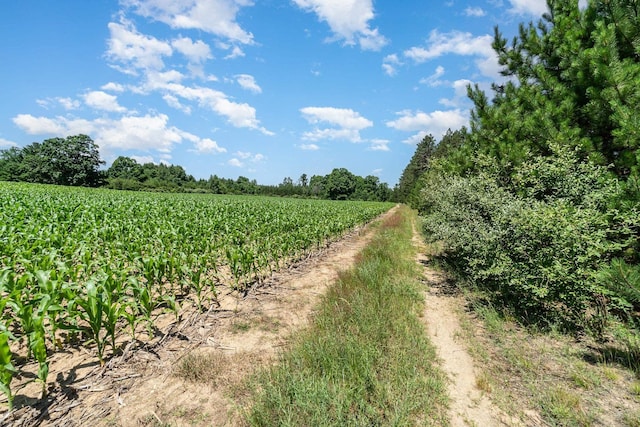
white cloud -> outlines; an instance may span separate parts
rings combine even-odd
[[[63,118],[58,118],[59,120],[52,119],[45,117],[35,117],[29,114],[20,114],[12,119],[15,124],[29,134],[55,134],[59,135],[64,134],[64,127],[59,122]]]
[[[233,158],[228,161],[228,164],[235,167],[239,167],[239,168],[244,166],[244,163],[240,161],[240,160],[236,158]]]
[[[84,100],[86,105],[95,109],[100,110],[111,112],[117,112],[121,113],[126,111],[126,109],[118,104],[116,96],[107,93],[102,91],[93,91],[87,93],[83,95]]]
[[[69,110],[74,110],[79,108],[80,106],[80,101],[72,99],[68,97],[59,97],[55,99],[62,105],[64,109]]]
[[[186,140],[194,142],[199,141],[198,137],[173,126],[168,126],[168,116],[163,114],[139,116],[135,115],[128,115],[116,119],[100,118],[92,120],[80,119],[71,119],[60,116],[53,118],[37,117],[27,114],[22,114],[13,118],[14,123],[29,134],[60,135],[86,134],[91,136],[103,152],[115,149],[132,149],[145,151],[154,150],[165,153],[169,153],[174,145]]]
[[[396,120],[386,122],[386,125],[397,130],[408,132],[414,132],[419,131],[419,133],[405,140],[406,143],[415,143],[420,141],[428,132],[438,138],[445,134],[448,129],[458,129],[467,124],[469,119],[467,114],[463,113],[461,109],[452,109],[454,110],[440,111],[439,110],[429,113],[425,113],[421,111],[414,112],[410,110],[406,110],[396,113],[400,117]]]
[[[421,47],[412,47],[404,52],[405,56],[419,63],[451,53],[459,55],[489,56],[493,54],[491,45],[493,38],[489,35],[474,37],[471,33],[455,31],[448,33],[441,33],[434,29],[429,35],[427,48]]]
[[[172,70],[164,72],[154,71],[146,73],[146,82],[140,87],[134,89],[134,92],[144,93],[155,90],[162,90],[172,83],[179,83],[183,80],[184,76],[183,74],[176,70]]]
[[[252,0],[184,0],[180,1],[162,0],[122,0],[121,2],[130,7],[139,15],[165,23],[176,29],[193,29],[200,30],[243,44],[253,44],[253,35],[240,27],[236,20],[236,16],[241,8],[254,5]]]
[[[244,57],[245,55],[244,51],[239,47],[237,46],[233,46],[232,50],[231,48],[231,53],[224,57],[224,59],[234,59],[240,57]]]
[[[299,147],[300,149],[308,151],[316,151],[320,149],[320,148],[318,145],[314,144],[303,144],[299,145]]]
[[[361,142],[362,140],[358,130],[350,129],[337,129],[333,128],[317,129],[303,133],[303,139],[312,141],[341,139],[348,140],[352,142]]]
[[[388,44],[388,40],[383,36],[379,33],[378,28],[371,30],[363,30],[361,34],[358,39],[361,49],[365,50],[374,51],[379,51],[383,47]]]
[[[171,46],[188,58],[189,62],[196,63],[200,63],[208,59],[212,58],[210,47],[207,44],[200,40],[193,42],[193,40],[187,37],[182,37],[172,41]]]
[[[373,122],[363,117],[357,112],[350,109],[346,109],[330,107],[305,107],[300,110],[304,117],[309,123],[314,124],[326,123],[337,127],[321,129],[317,128],[312,131],[304,133],[303,138],[307,140],[316,141],[324,139],[345,139],[354,142],[361,142],[360,131],[366,128],[373,126]]]
[[[225,117],[233,126],[250,128],[258,130],[266,135],[274,135],[272,132],[260,126],[260,122],[256,117],[256,109],[245,103],[237,103],[229,100],[225,93],[209,88],[196,86],[191,87],[176,83],[164,83],[161,81],[153,81],[145,88],[148,90],[158,90],[166,92],[173,96],[196,102],[201,106],[209,108],[213,111]]]
[[[386,74],[390,76],[397,74],[397,70],[396,69],[393,65],[386,63],[383,62],[382,67],[385,73]]]
[[[398,54],[391,54],[386,56],[383,60],[382,68],[387,75],[392,76],[396,75],[397,71],[396,67],[402,64],[397,55]]]
[[[433,74],[428,77],[421,79],[420,82],[421,84],[425,84],[431,87],[435,87],[444,84],[444,82],[438,79],[444,75],[445,71],[444,67],[440,66],[437,66],[437,67]]]
[[[241,87],[254,93],[261,93],[262,91],[261,87],[257,84],[254,77],[250,75],[246,74],[240,74],[235,76],[236,80]]]
[[[186,133],[173,126],[167,126],[168,122],[168,116],[161,114],[153,116],[149,115],[141,116],[126,116],[116,120],[103,120],[99,119],[94,122],[95,126],[96,142],[103,148],[133,149],[144,150],[157,150],[163,152],[170,152],[174,144],[181,143]]]
[[[373,4],[372,0],[293,0],[298,6],[308,12],[312,12],[316,14],[320,20],[326,22],[334,34],[333,40],[342,40],[349,45],[359,44],[362,50],[378,50],[388,43],[387,39],[379,33],[377,28],[370,28],[369,23],[374,17]]]
[[[57,98],[37,99],[36,103],[41,107],[48,110],[52,105],[52,104],[56,103],[63,107],[66,110],[75,110],[80,108],[81,104],[79,100],[66,97],[55,97]]]
[[[465,16],[478,17],[482,17],[486,15],[486,12],[480,7],[467,7],[464,11]]]
[[[475,36],[467,32],[453,31],[449,33],[441,33],[434,29],[429,36],[426,47],[416,46],[410,48],[403,52],[404,56],[411,59],[417,63],[422,63],[435,58],[448,54],[452,54],[464,56],[473,56],[478,57],[476,64],[483,75],[496,79],[500,79],[499,71],[500,67],[497,61],[497,57],[491,46],[493,39],[490,35]]]
[[[321,122],[325,122],[339,126],[344,128],[360,130],[372,126],[373,122],[363,117],[357,112],[350,109],[337,108],[333,107],[305,107],[300,110],[308,122],[314,124]]]
[[[109,82],[101,87],[102,90],[106,90],[116,92],[124,92],[125,88],[124,86],[118,83],[113,82]]]
[[[235,157],[229,160],[228,163],[233,166],[237,167],[241,167],[245,166],[246,162],[254,163],[259,163],[267,159],[263,154],[258,153],[254,154],[250,152],[237,151],[233,154]]]
[[[5,138],[0,138],[0,148],[18,147],[17,146],[19,145],[14,142],[9,140],[3,139]]]
[[[402,141],[405,143],[411,145],[416,145],[421,142],[424,138],[426,136],[430,133],[426,131],[421,131]]]
[[[191,108],[188,106],[184,105],[180,102],[178,98],[170,94],[164,94],[163,98],[167,104],[171,107],[182,111],[186,114],[191,114]]]
[[[195,152],[203,154],[206,153],[223,153],[227,151],[225,148],[219,146],[216,141],[208,138],[198,139],[194,142]]]
[[[106,56],[109,60],[123,64],[123,66],[115,65],[118,70],[128,74],[136,74],[136,69],[153,70],[158,70],[164,68],[163,56],[171,56],[173,52],[171,45],[164,41],[159,40],[154,37],[141,34],[135,28],[132,23],[122,19],[120,24],[112,22],[108,24],[110,35]]]
[[[473,82],[469,80],[465,79],[461,79],[453,82],[451,86],[454,90],[454,97],[450,99],[443,98],[439,100],[439,103],[448,107],[455,107],[453,108],[461,107],[465,103],[469,102],[467,95],[467,86],[473,84]]]
[[[509,12],[520,15],[529,15],[540,16],[548,11],[546,0],[509,0],[512,6]]]
[[[390,149],[388,145],[390,142],[389,140],[381,139],[373,139],[369,141],[371,145],[370,145],[369,149],[373,151],[390,151]]]
[[[142,164],[151,163],[157,164],[159,163],[155,162],[153,157],[151,156],[146,156],[132,155],[128,157],[130,157],[138,163],[144,165]]]

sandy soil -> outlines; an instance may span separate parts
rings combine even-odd
[[[233,402],[242,400],[244,380],[257,368],[272,362],[293,331],[304,326],[328,284],[336,280],[339,272],[350,267],[374,234],[370,226],[355,231],[307,259],[294,264],[251,289],[245,296],[222,286],[218,288],[218,305],[203,313],[187,309],[178,322],[173,315],[166,314],[158,316],[156,337],[148,342],[121,343],[124,350],[101,367],[86,350],[76,349],[56,353],[51,361],[49,396],[39,402],[26,396],[34,395],[35,382],[23,389],[16,399],[18,409],[8,416],[0,413],[0,425],[17,426],[80,426],[91,425],[114,426],[179,426],[242,425],[240,409]],[[190,354],[205,354],[217,362],[211,369],[214,376],[205,382],[190,382],[175,374],[176,367]]]
[[[441,366],[450,381],[448,385],[450,400],[450,419],[452,427],[477,426],[485,426],[522,425],[515,420],[511,419],[492,403],[488,395],[480,390],[477,385],[476,367],[463,342],[459,341],[460,326],[456,309],[465,303],[456,293],[444,276],[428,267],[428,259],[424,253],[424,243],[414,227],[413,244],[420,249],[416,261],[422,265],[424,280],[427,288],[424,293],[426,302],[423,319],[429,338],[436,348],[437,355],[441,361]]]

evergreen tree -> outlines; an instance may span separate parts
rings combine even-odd
[[[400,202],[407,202],[410,195],[419,177],[428,169],[431,158],[433,156],[435,149],[435,141],[432,135],[426,135],[418,145],[417,144],[416,150],[409,163],[405,168],[400,178],[397,193],[397,197]]]
[[[532,155],[550,155],[549,142],[554,141],[580,148],[583,155],[604,164],[613,164],[616,173],[624,178],[638,170],[637,150],[640,144],[640,52],[640,4],[633,0],[592,1],[581,11],[576,0],[549,0],[549,10],[537,24],[520,25],[518,36],[509,44],[496,27],[493,46],[503,67],[502,74],[510,79],[503,85],[493,85],[494,99],[490,103],[487,97],[477,86],[469,89],[469,95],[475,105],[472,115],[473,147],[494,157],[507,177],[513,172],[514,168]]]

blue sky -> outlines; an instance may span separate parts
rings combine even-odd
[[[466,97],[466,84],[477,83],[486,88],[499,78],[499,67],[490,46],[495,24],[510,38],[516,33],[518,23],[537,20],[546,9],[545,0],[452,0],[447,2],[347,0],[22,0],[2,3],[0,17],[0,148],[23,145],[53,137],[86,133],[96,141],[107,166],[120,154],[145,162],[179,164],[197,178],[246,176],[263,184],[278,184],[287,176],[297,180],[301,173],[327,175],[333,168],[345,167],[357,175],[374,175],[393,186],[426,132],[438,138],[449,128],[457,129],[468,123],[470,104]]]

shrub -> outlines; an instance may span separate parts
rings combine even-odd
[[[555,146],[557,156],[532,159],[523,165],[513,177],[512,183],[519,191],[498,184],[499,180],[492,174],[490,164],[482,173],[469,177],[449,176],[434,168],[422,177],[419,209],[425,217],[425,231],[430,240],[444,242],[444,260],[453,270],[472,284],[490,292],[495,299],[512,308],[523,318],[536,321],[567,321],[575,326],[583,322],[586,310],[605,289],[616,295],[612,287],[603,287],[599,272],[607,267],[613,257],[633,245],[634,228],[628,225],[626,233],[619,227],[630,219],[625,215],[613,215],[607,206],[619,193],[619,187],[605,168],[579,161],[571,150]]]

